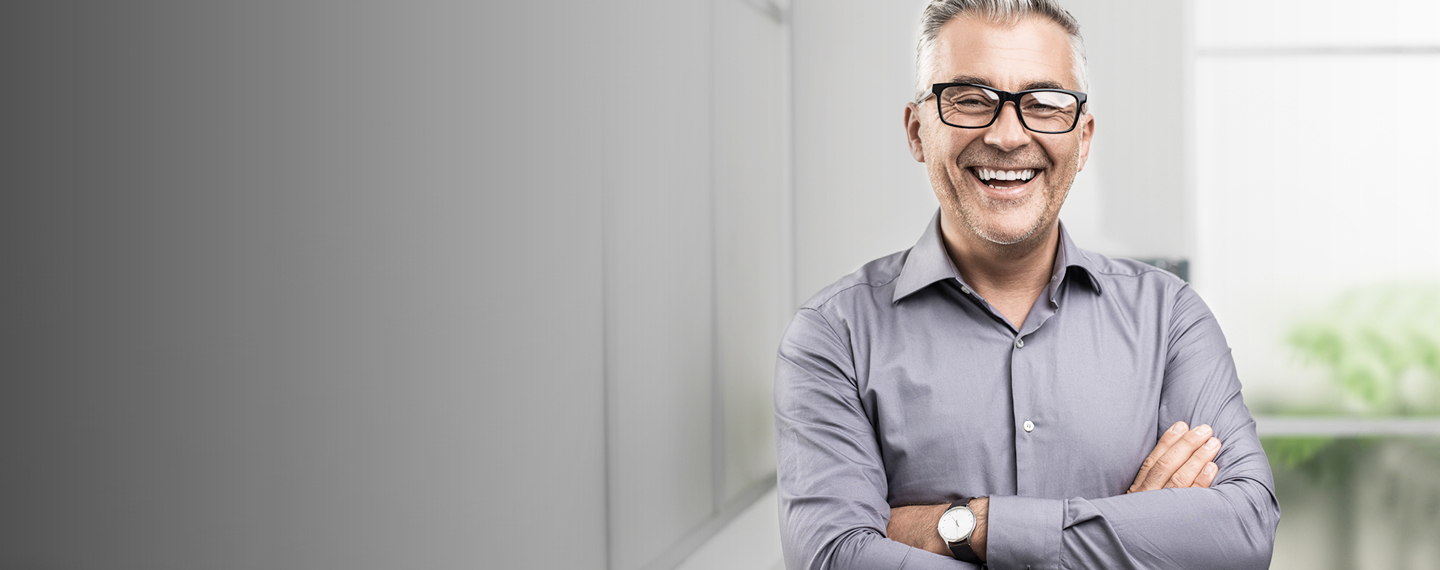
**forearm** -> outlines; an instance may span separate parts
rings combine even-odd
[[[1209,489],[1166,489],[1099,499],[1043,499],[1023,497],[992,497],[989,512],[988,559],[992,568],[1068,569],[1129,567],[1133,568],[1264,569],[1269,563],[1278,511],[1268,487],[1257,481],[1237,477]]]
[[[873,529],[855,529],[837,536],[827,544],[811,549],[804,547],[808,542],[806,537],[792,536],[781,541],[787,545],[785,551],[787,568],[811,570],[871,570],[883,568],[888,569],[921,570],[978,570],[978,567],[950,557],[911,547],[889,539]]]
[[[884,472],[858,454],[844,463],[827,461],[825,456],[796,455],[795,449],[812,447],[810,440],[822,436],[785,416],[780,416],[777,436],[780,460],[778,474],[781,540],[787,567],[793,570],[867,570],[883,568],[914,570],[975,570],[976,566],[887,538],[887,524],[891,511],[877,485],[884,482]],[[856,444],[860,441],[844,438],[829,441],[830,449],[844,447],[843,443]],[[928,522],[929,533],[937,535],[938,512],[935,519]],[[924,530],[915,530],[914,534],[919,537]],[[873,491],[863,492],[868,485]]]
[[[887,535],[890,539],[916,548],[948,557],[955,556],[938,531],[939,522],[942,516],[953,504],[944,504],[907,506],[892,508],[890,521],[887,527]],[[967,505],[975,517],[976,523],[968,542],[971,549],[981,560],[985,559],[987,528],[988,497],[978,497],[970,500]]]

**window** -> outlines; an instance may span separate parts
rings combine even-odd
[[[1440,553],[1440,412],[1440,111],[1440,2],[1387,0],[1367,3],[1284,0],[1209,0],[1191,3],[1192,53],[1191,101],[1194,237],[1192,280],[1223,325],[1274,466],[1284,517],[1281,523],[1273,568],[1429,567]]]

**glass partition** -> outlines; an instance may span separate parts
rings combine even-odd
[[[1435,568],[1440,556],[1440,177],[1440,114],[1429,110],[1440,90],[1440,3],[1392,0],[1363,6],[1327,1],[1219,1],[1191,2],[1191,102],[1194,245],[1191,278],[1225,329],[1274,471],[1283,513],[1272,568]]]

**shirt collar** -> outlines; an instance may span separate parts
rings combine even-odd
[[[921,238],[910,250],[897,280],[892,302],[896,302],[936,282],[952,278],[964,286],[968,286],[950,258],[944,245],[940,223],[940,213],[937,211]],[[1047,291],[1052,301],[1058,296],[1060,284],[1064,282],[1072,267],[1080,269],[1074,273],[1078,279],[1086,283],[1098,294],[1103,294],[1089,255],[1074,245],[1062,221],[1059,225],[1060,243],[1052,273],[1052,279]]]

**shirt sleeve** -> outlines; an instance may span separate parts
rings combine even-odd
[[[861,404],[847,337],[842,337],[821,314],[811,309],[801,309],[786,331],[779,352],[775,382],[775,419],[777,435],[777,474],[782,546],[788,570],[904,569],[909,570],[973,570],[976,566],[889,540],[884,533],[890,517],[887,480],[874,427]]]
[[[991,569],[1087,569],[1091,568],[1262,569],[1269,567],[1280,512],[1268,461],[1261,447],[1251,415],[1243,400],[1232,356],[1216,320],[1197,294],[1186,285],[1178,293],[1170,325],[1170,340],[1162,389],[1156,437],[1177,420],[1193,426],[1209,423],[1222,443],[1216,479],[1209,489],[1164,489],[1097,499],[1049,499],[997,496],[990,499],[988,519],[987,564]]]

